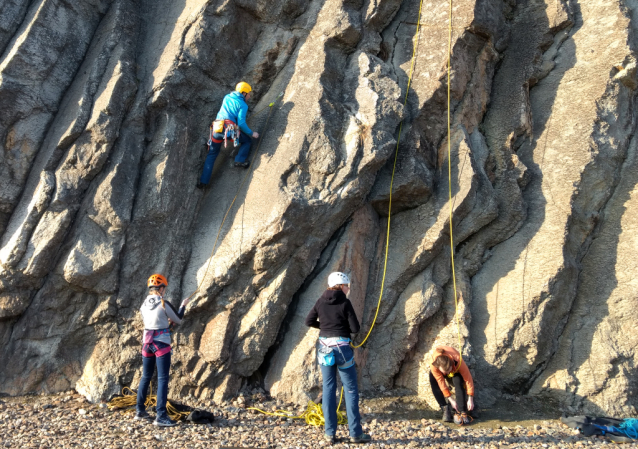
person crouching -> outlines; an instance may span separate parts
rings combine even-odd
[[[168,284],[167,280],[163,275],[154,274],[148,280],[149,293],[140,309],[145,326],[142,351],[143,367],[143,372],[138,389],[135,420],[153,419],[146,411],[145,404],[149,385],[156,366],[158,373],[157,402],[156,410],[157,414],[153,424],[157,426],[170,427],[178,424],[168,416],[166,408],[171,357],[171,323],[180,324],[189,300],[185,299],[177,312],[169,302],[164,300],[163,296]]]
[[[447,422],[454,422],[461,425],[469,424],[471,420],[467,413],[474,410],[474,388],[473,379],[467,366],[460,356],[459,352],[452,347],[441,346],[436,348],[432,356],[432,362],[429,377],[433,395],[440,406],[443,413],[442,421]],[[454,387],[455,397],[453,398],[447,383]],[[452,410],[457,411],[452,418]]]
[[[322,407],[325,421],[324,432],[324,437],[329,443],[334,444],[337,427],[336,374],[338,370],[343,385],[346,405],[350,437],[351,443],[362,443],[371,441],[370,435],[364,434],[362,429],[359,408],[359,398],[356,367],[354,361],[354,352],[350,345],[350,334],[359,332],[360,326],[351,303],[346,296],[348,294],[350,281],[346,274],[339,272],[332,272],[328,278],[328,288],[317,301],[305,320],[307,326],[320,329],[318,351],[318,361],[321,368],[323,384]]]

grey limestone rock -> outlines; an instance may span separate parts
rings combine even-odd
[[[636,164],[636,4],[598,0],[455,0],[451,42],[448,47],[448,2],[427,3],[420,13],[418,0],[297,0],[247,1],[10,0],[0,3],[0,356],[11,361],[0,373],[0,393],[60,392],[73,388],[92,401],[100,401],[139,381],[142,323],[139,311],[149,274],[160,272],[169,278],[168,301],[193,296],[183,323],[175,333],[170,394],[222,402],[247,385],[265,387],[276,399],[304,403],[322,389],[315,348],[317,330],[305,328],[304,317],[325,288],[327,275],[337,269],[352,277],[351,300],[362,325],[355,356],[364,395],[397,387],[412,389],[434,406],[429,384],[430,355],[437,344],[460,346],[483,398],[512,393],[557,399],[564,410],[623,415],[636,413],[634,249]],[[248,171],[233,167],[234,146],[223,147],[206,190],[195,189],[206,153],[209,126],[224,96],[242,79],[254,87],[248,124],[262,136],[254,141]],[[456,308],[454,292],[463,292]]]

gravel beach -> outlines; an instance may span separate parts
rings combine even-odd
[[[271,417],[244,409],[249,405],[260,406],[267,410],[282,408],[296,412],[300,409],[271,400],[261,394],[262,401],[239,398],[219,408],[211,404],[190,404],[214,412],[219,418],[211,425],[196,425],[183,422],[172,428],[157,428],[150,422],[133,421],[133,410],[109,411],[105,404],[91,404],[74,392],[67,392],[59,395],[47,396],[5,397],[0,404],[0,448],[157,448],[319,448],[323,447],[410,448],[424,447],[455,448],[577,448],[607,446],[613,443],[603,438],[585,438],[556,420],[520,421],[501,422],[493,419],[477,420],[473,425],[461,428],[454,425],[444,425],[436,419],[414,417],[418,415],[433,416],[434,412],[422,412],[391,399],[390,404],[412,410],[406,414],[379,407],[373,400],[363,407],[364,430],[372,435],[372,443],[361,445],[349,444],[346,427],[340,427],[338,434],[339,442],[331,446],[322,439],[322,428],[308,426],[304,421]],[[624,448],[634,448],[636,444],[626,444]]]

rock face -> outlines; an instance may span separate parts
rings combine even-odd
[[[638,305],[633,258],[638,212],[634,189],[638,180],[636,125],[636,4],[595,0],[465,0],[453,2],[448,177],[448,2],[425,3],[420,16],[418,0],[188,0],[12,1],[0,4],[0,354],[8,362],[0,373],[0,393],[54,392],[74,388],[94,402],[139,381],[142,321],[139,312],[148,275],[159,271],[169,278],[168,298],[174,303],[195,292],[184,323],[175,335],[170,395],[189,395],[221,401],[247,385],[261,383],[277,398],[303,403],[321,391],[321,377],[315,359],[316,330],[305,327],[304,318],[325,287],[330,271],[347,271],[352,279],[351,300],[363,326],[356,343],[370,336],[356,355],[362,388],[368,393],[397,386],[413,390],[433,404],[428,377],[431,351],[439,344],[460,345],[475,376],[479,401],[487,405],[503,392],[557,398],[564,410],[623,415],[637,413],[635,310]],[[207,190],[195,189],[206,152],[209,125],[223,98],[240,79],[254,86],[249,124],[263,136],[253,144],[251,170],[233,168],[234,147],[223,148]],[[450,252],[450,208],[452,212],[456,289],[463,294],[456,311]]]

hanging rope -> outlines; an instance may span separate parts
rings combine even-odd
[[[459,362],[457,370],[460,369],[463,360],[459,314],[458,307],[458,298],[455,272],[454,251],[453,224],[452,180],[451,155],[451,68],[452,46],[452,32],[453,28],[452,23],[453,15],[452,4],[452,0],[449,0],[449,18],[448,41],[447,83],[447,127],[448,167],[449,213],[449,223],[451,266],[452,274],[454,299],[455,303],[455,316],[457,327],[457,331],[459,351]]]
[[[403,122],[402,120],[399,126],[399,130],[395,152],[390,187],[387,225],[384,263],[381,287],[375,314],[372,324],[365,338],[357,345],[352,345],[353,348],[359,348],[367,341],[376,323],[378,316],[384,291],[384,287],[387,269],[387,264],[389,248],[391,217],[392,195],[395,173]],[[403,105],[405,107],[407,103],[409,91],[412,80],[419,39],[420,22],[423,0],[420,1],[416,32],[413,41],[413,51],[411,59],[411,63]]]

